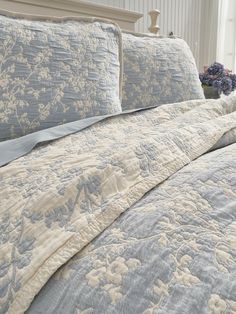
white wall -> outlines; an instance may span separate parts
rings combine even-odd
[[[235,72],[236,72],[236,0],[220,0],[219,13],[218,41],[217,57],[218,61],[224,64],[228,68]]]
[[[218,9],[218,0],[90,0],[90,1],[118,7],[141,12],[144,14],[144,18],[137,23],[137,31],[142,32],[147,32],[150,22],[147,12],[154,8],[162,11],[158,23],[161,29],[160,34],[168,34],[171,30],[177,35],[185,39],[192,50],[195,57],[198,68],[201,69],[206,65],[216,60],[217,27]]]

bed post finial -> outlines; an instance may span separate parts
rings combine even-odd
[[[149,30],[151,33],[158,34],[158,33],[160,29],[158,25],[157,24],[157,20],[160,13],[160,11],[158,10],[151,10],[148,14],[150,15],[151,19],[151,27],[150,25]]]

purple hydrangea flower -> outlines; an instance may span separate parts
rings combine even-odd
[[[217,62],[214,63],[208,67],[207,72],[209,75],[218,76],[223,74],[224,70],[224,66],[221,64]]]
[[[215,87],[218,91],[219,93],[223,92],[226,95],[230,94],[230,93],[232,90],[232,81],[230,77],[224,76],[225,77],[220,77],[213,82],[213,87]]]
[[[230,78],[232,82],[232,88],[233,90],[236,89],[236,74],[232,74],[231,73]]]
[[[223,65],[217,62],[214,63],[208,67],[204,67],[204,72],[199,74],[199,77],[202,84],[208,86],[212,86],[217,90],[219,94],[223,93],[226,95],[230,94],[232,90],[236,89],[236,74],[232,74],[230,70],[229,69],[225,69]]]
[[[200,73],[199,76],[201,83],[205,85],[212,86],[213,80],[207,73]]]

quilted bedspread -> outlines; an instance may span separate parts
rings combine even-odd
[[[28,309],[28,313],[162,313],[236,313],[236,95],[218,100],[201,100],[163,106],[145,111],[110,118],[82,131],[36,148],[29,154],[0,169],[0,313],[22,313]]]

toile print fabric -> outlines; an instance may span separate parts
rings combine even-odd
[[[156,188],[126,212],[89,245],[55,273],[36,298],[26,314],[45,313],[84,313],[93,314],[108,313],[163,314],[176,313],[199,314],[206,313],[211,314],[236,313],[236,258],[235,254],[236,242],[236,143],[224,148],[205,155],[182,169]]]
[[[89,117],[116,113],[122,111],[119,97],[120,91],[120,69],[122,65],[121,54],[121,36],[119,28],[111,22],[90,18],[77,18],[58,19],[52,22],[40,20],[28,20],[20,18],[14,18],[0,15],[0,141],[7,140],[61,124]]]
[[[172,37],[168,38],[164,38],[155,36],[127,33],[123,33],[123,49],[124,67],[123,86],[122,109],[127,110],[137,108],[147,107],[170,103],[180,102],[195,99],[203,99],[204,96],[194,58],[190,49],[185,41],[181,39]]]
[[[31,313],[45,313],[59,313],[129,313],[132,306],[135,313],[166,313],[180,313],[186,302],[191,309],[201,303],[205,313],[211,313],[219,304],[228,312],[235,307],[235,248],[234,203],[231,202],[235,195],[235,144],[228,146],[227,141],[232,139],[236,125],[236,94],[223,99],[215,100],[198,100],[161,106],[157,108],[107,119],[82,131],[36,148],[29,154],[10,163],[0,169],[0,313],[24,313],[42,288],[46,285],[30,309]],[[60,270],[47,285],[50,277],[68,261],[65,272]],[[216,151],[197,159],[214,147],[218,147]],[[145,198],[142,197],[153,188],[157,188]],[[71,258],[77,254],[75,265]],[[157,236],[162,230],[162,237]],[[202,270],[201,265],[208,265]],[[123,213],[121,217],[114,222]]]

